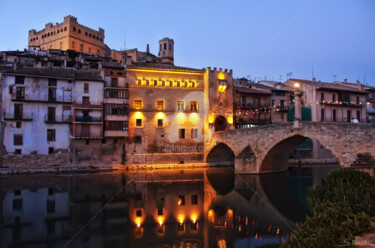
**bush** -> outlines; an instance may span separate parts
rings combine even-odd
[[[282,245],[282,247],[336,247],[340,245],[348,244],[355,236],[371,230],[370,226],[371,218],[375,216],[375,180],[367,173],[358,171],[351,168],[345,168],[330,173],[323,184],[308,192],[308,201],[312,211],[312,216],[307,218],[303,224],[297,224],[296,228],[293,232],[289,241]]]

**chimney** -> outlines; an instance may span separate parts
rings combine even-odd
[[[315,76],[312,80],[313,81],[315,82],[316,80]]]
[[[147,44],[146,51],[146,53],[150,53],[149,46],[149,44]]]
[[[344,83],[347,83],[347,79],[344,79]]]

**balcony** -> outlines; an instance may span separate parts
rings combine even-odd
[[[103,103],[101,102],[95,102],[91,101],[87,102],[78,101],[74,101],[73,106],[74,108],[85,109],[93,109],[102,110],[103,108]]]
[[[129,91],[124,89],[110,88],[105,88],[104,91],[104,97],[106,98],[123,99],[128,99],[129,97]]]
[[[3,112],[3,119],[9,121],[32,121],[33,119],[33,113],[30,113],[16,114],[13,112]]]
[[[51,116],[45,115],[45,123],[57,124],[61,123],[62,124],[70,124],[72,121],[72,117],[71,115],[65,116]]]
[[[104,136],[107,137],[127,137],[128,135],[128,131],[122,130],[106,130]]]
[[[71,95],[63,96],[52,96],[37,94],[22,94],[12,93],[11,98],[12,101],[25,102],[37,102],[54,103],[58,103],[71,104],[72,102]]]
[[[96,124],[102,124],[102,117],[83,116],[75,116],[74,121],[75,122],[91,123]]]
[[[352,101],[353,102],[347,101],[338,101],[332,102],[334,101],[329,101],[321,100],[319,103],[324,106],[324,105],[331,106],[344,106],[357,107],[361,107],[365,106],[365,103],[359,103]]]

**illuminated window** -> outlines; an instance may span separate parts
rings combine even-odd
[[[179,129],[179,139],[185,139],[185,129]]]
[[[140,79],[137,80],[137,85],[142,85],[142,80]]]
[[[219,83],[218,91],[220,92],[224,92],[226,90],[227,86],[227,81],[223,80],[222,79]]]
[[[178,198],[178,205],[181,206],[185,205],[185,195],[179,195]]]
[[[198,137],[198,129],[191,129],[191,139],[197,139]]]
[[[136,119],[136,127],[142,127],[142,119]]]
[[[140,99],[134,101],[134,108],[137,110],[141,110],[142,108],[142,100],[138,100]]]
[[[162,100],[157,100],[156,106],[158,111],[163,111],[164,109],[164,101]]]
[[[157,122],[158,127],[163,127],[163,119],[158,119],[158,124]]]
[[[177,111],[184,111],[184,101],[177,101]]]
[[[151,85],[150,82],[150,80],[146,80],[146,84],[147,86]]]
[[[79,28],[78,31],[79,35],[81,32],[81,30]]]
[[[197,101],[191,101],[190,104],[190,111],[195,112],[199,111],[198,110],[198,105]]]

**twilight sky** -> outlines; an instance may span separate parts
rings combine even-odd
[[[375,0],[264,0],[200,1],[158,0],[118,1],[108,0],[104,1],[62,0],[58,1],[0,0],[0,50],[21,50],[27,47],[28,29],[42,30],[47,22],[63,22],[64,16],[72,15],[78,18],[78,22],[95,29],[101,27],[105,29],[105,42],[111,49],[136,48],[144,52],[149,42],[151,52],[157,55],[159,38],[168,37],[173,38],[175,42],[175,65],[200,68],[208,66],[233,69],[234,77],[249,77],[256,80],[264,79],[285,81],[290,71],[293,78],[311,79],[313,74],[319,80],[331,82],[335,79],[342,81],[346,78],[351,82],[359,80],[375,86]]]

